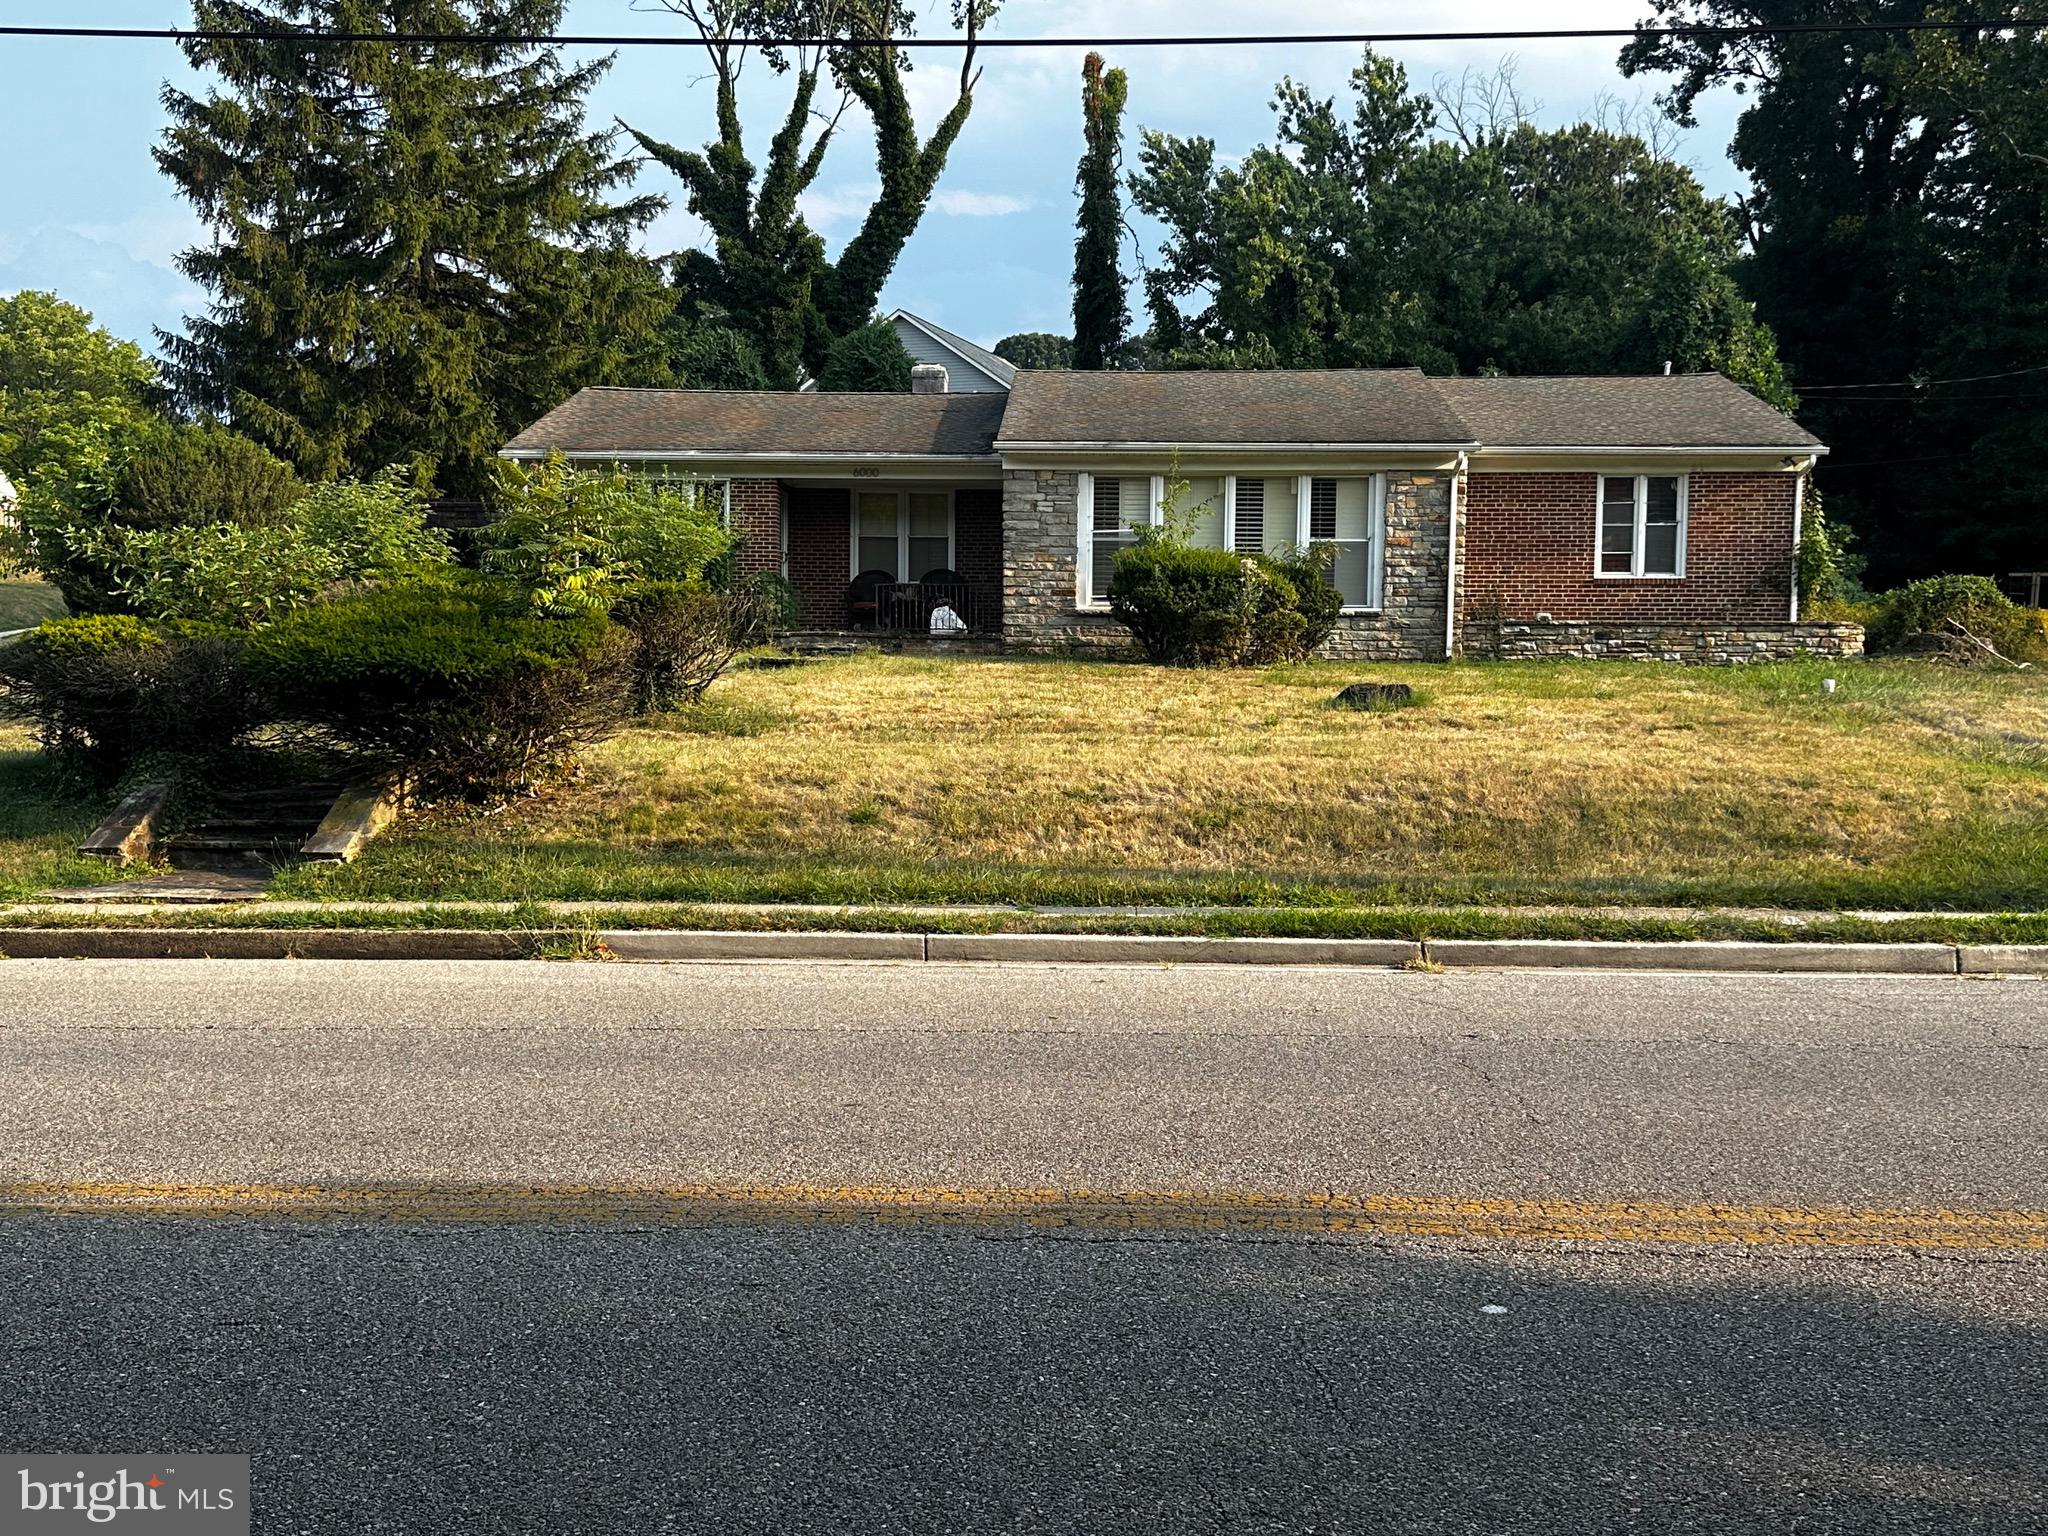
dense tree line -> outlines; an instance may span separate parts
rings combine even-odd
[[[2048,567],[2048,36],[2039,31],[1999,31],[1996,23],[2035,13],[2027,5],[1960,0],[1652,0],[1657,21],[1715,26],[1983,18],[1984,30],[1640,39],[1623,53],[1625,70],[1677,72],[1664,105],[1685,123],[1702,93],[1726,84],[1747,96],[1730,151],[1754,188],[1739,204],[1746,250],[1738,275],[1744,290],[1776,333],[1807,424],[1835,447],[1820,473],[1832,513],[1855,524],[1878,584],[1935,570],[1999,571]]]

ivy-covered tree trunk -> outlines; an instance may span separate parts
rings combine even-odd
[[[180,266],[213,295],[210,309],[165,340],[173,383],[191,406],[216,412],[314,477],[433,462],[444,490],[472,490],[505,438],[585,383],[656,382],[666,374],[658,338],[669,302],[658,271],[627,244],[661,206],[656,198],[609,199],[632,171],[584,121],[584,98],[611,60],[568,66],[554,49],[508,40],[557,30],[564,0],[198,0],[198,28],[306,34],[282,39],[188,39],[189,60],[222,80],[204,98],[166,89],[171,125],[156,156],[212,229],[215,242],[185,253]],[[319,42],[313,34],[381,31],[508,38],[408,46]]]
[[[1126,74],[1120,69],[1107,71],[1101,54],[1090,52],[1083,63],[1082,113],[1085,147],[1076,178],[1080,197],[1074,273],[1074,368],[1097,371],[1114,366],[1130,323],[1127,288],[1118,257],[1123,220],[1121,202],[1121,124],[1128,93]]]
[[[736,330],[751,344],[772,387],[791,388],[823,371],[834,343],[870,321],[882,288],[923,215],[950,151],[967,122],[979,76],[974,57],[980,28],[995,12],[998,0],[953,0],[965,52],[955,101],[928,138],[920,141],[905,89],[906,58],[890,41],[910,32],[914,18],[900,0],[663,0],[698,31],[716,83],[716,137],[702,150],[685,149],[630,129],[645,152],[684,182],[688,206],[710,229],[710,249],[682,253],[671,261],[678,303],[688,325]],[[798,210],[799,197],[815,182],[847,111],[857,103],[873,122],[878,193],[857,231],[833,262]],[[746,152],[738,105],[738,81],[751,58],[791,79],[791,101],[771,142],[764,170]],[[793,36],[832,41],[815,48],[749,50],[736,41],[749,36]],[[829,83],[838,99],[822,99]]]

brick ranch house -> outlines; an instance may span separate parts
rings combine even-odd
[[[718,482],[748,570],[782,572],[796,589],[806,628],[925,630],[940,606],[1017,649],[1128,644],[1104,602],[1110,564],[1137,522],[1159,521],[1169,473],[1177,464],[1198,543],[1249,551],[1329,541],[1345,608],[1328,654],[1391,660],[1563,656],[1725,661],[1860,651],[1856,626],[1800,622],[1794,562],[1807,475],[1825,447],[1786,416],[1719,375],[1600,378],[1434,378],[1406,369],[1242,373],[1018,371],[1007,389],[949,393],[944,365],[920,364],[910,395],[587,389],[514,438],[503,455],[528,460],[559,452],[578,464]]]

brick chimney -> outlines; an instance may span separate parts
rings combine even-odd
[[[911,393],[916,394],[947,394],[949,389],[948,371],[943,365],[931,363],[913,365],[911,372]]]

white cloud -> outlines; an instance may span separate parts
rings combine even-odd
[[[943,214],[970,217],[1006,216],[1026,211],[1032,206],[1029,199],[1007,194],[945,189],[934,192],[931,207]]]
[[[135,257],[117,241],[92,237],[78,228],[45,225],[0,242],[0,296],[25,289],[47,290],[93,314],[96,322],[119,336],[137,341],[147,350],[155,350],[154,328],[180,329],[183,316],[202,308],[206,297],[201,289],[165,265]]]

